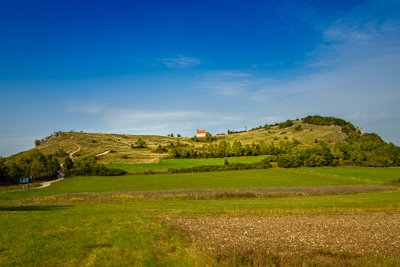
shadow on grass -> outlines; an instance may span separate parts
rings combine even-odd
[[[31,206],[27,205],[27,206],[4,206],[0,206],[0,211],[42,211],[55,210],[66,209],[74,206],[69,205],[60,205],[42,206]]]

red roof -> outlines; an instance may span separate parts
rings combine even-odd
[[[199,130],[198,129],[197,134],[202,133],[206,133],[206,130]]]

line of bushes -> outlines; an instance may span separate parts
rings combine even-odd
[[[6,158],[0,157],[0,184],[15,184],[19,183],[20,178],[28,177],[32,177],[32,181],[45,180],[53,179],[57,177],[57,173],[60,168],[59,160],[57,156],[59,154],[50,154],[46,156],[41,152],[37,149],[33,149],[28,151],[22,152],[15,155],[10,156]]]
[[[106,168],[103,164],[97,163],[97,157],[93,156],[88,156],[83,158],[72,163],[72,161],[68,160],[65,165],[64,173],[68,175],[79,176],[85,176],[83,175],[92,176],[96,175],[99,176],[117,176],[126,174],[127,172],[123,170],[115,168]]]
[[[168,168],[168,169],[166,173],[189,173],[204,172],[221,171],[240,170],[265,169],[272,168],[272,166],[267,159],[264,160],[259,161],[261,162],[249,163],[239,163],[241,162],[229,164],[227,160],[225,160],[225,165],[205,165],[187,168],[179,168],[181,169],[173,168]]]
[[[350,136],[350,138],[358,134],[354,125],[344,120],[339,118],[322,116],[316,115],[312,115],[314,116],[307,116],[306,118],[302,118],[303,122],[305,123],[324,126],[335,125],[341,126],[342,131]]]

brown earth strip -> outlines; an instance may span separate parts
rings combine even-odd
[[[331,253],[340,253],[345,252],[361,254],[400,255],[400,214],[379,214],[373,215],[306,217],[296,217],[230,218],[166,219],[167,224],[173,226],[190,234],[195,244],[202,246],[213,252],[224,255],[237,251],[267,251],[280,254],[293,254],[304,251],[323,251]]]

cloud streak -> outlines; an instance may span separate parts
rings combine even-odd
[[[108,111],[105,115],[105,120],[110,128],[117,130],[119,132],[123,132],[149,134],[159,133],[164,135],[178,130],[187,135],[193,134],[194,136],[197,127],[204,128],[211,128],[228,126],[239,121],[243,118],[210,112],[191,110],[169,111],[153,111],[145,110],[123,109],[115,109]]]
[[[167,58],[159,59],[166,67],[171,68],[187,68],[195,66],[200,64],[203,62],[199,59],[190,57],[185,57],[181,55],[179,57],[175,58]]]

